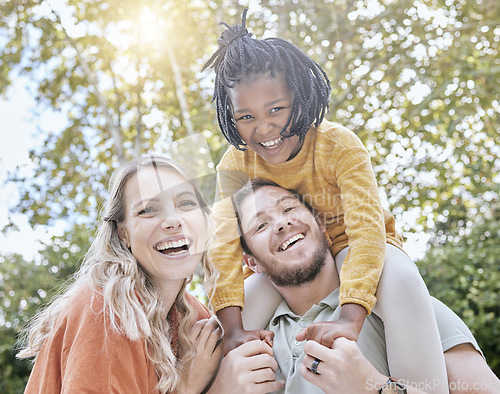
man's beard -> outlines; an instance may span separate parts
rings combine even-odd
[[[301,267],[285,267],[278,270],[274,265],[262,267],[265,274],[273,284],[279,287],[296,287],[311,282],[318,276],[326,261],[326,257],[327,253],[330,253],[329,246],[325,237],[321,237],[321,241],[317,246],[316,250],[308,264],[304,263]]]

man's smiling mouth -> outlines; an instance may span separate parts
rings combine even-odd
[[[286,251],[289,247],[293,245],[299,241],[305,238],[305,236],[303,233],[299,233],[290,238],[282,243],[278,249],[280,251]]]

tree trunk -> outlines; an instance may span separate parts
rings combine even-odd
[[[182,116],[186,130],[188,136],[194,135],[194,131],[190,116],[189,110],[185,93],[184,94],[184,89],[182,77],[177,61],[173,52],[169,46],[167,46],[166,49],[169,59],[174,77],[175,84],[176,88],[176,92],[180,107]]]

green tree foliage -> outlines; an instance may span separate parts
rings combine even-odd
[[[67,7],[52,10],[50,1],[19,0],[1,3],[0,30],[9,40],[0,51],[2,70],[6,75],[15,67],[17,72],[32,79],[38,89],[37,96],[41,108],[48,107],[67,115],[67,124],[63,130],[40,130],[44,144],[31,152],[31,158],[36,166],[34,173],[28,176],[13,178],[19,185],[22,200],[16,210],[28,216],[32,224],[49,224],[60,218],[94,223],[109,173],[120,162],[150,151],[162,151],[176,140],[196,132],[203,132],[210,143],[216,159],[225,149],[222,138],[216,131],[215,119],[212,113],[209,96],[202,88],[203,79],[199,78],[204,51],[216,43],[217,29],[214,16],[216,3],[173,1],[67,1]]]
[[[197,1],[193,0],[66,0],[66,6],[52,9],[50,0],[0,0],[0,94],[5,94],[12,79],[19,75],[29,77],[35,87],[40,112],[47,108],[62,113],[67,120],[62,129],[39,129],[41,144],[30,153],[35,168],[31,174],[19,172],[12,176],[20,191],[20,202],[12,211],[26,215],[33,226],[48,226],[65,221],[66,234],[53,240],[32,263],[24,261],[18,256],[3,256],[0,265],[3,287],[17,265],[27,268],[22,281],[9,281],[9,307],[2,303],[2,357],[13,343],[3,332],[14,334],[38,305],[39,291],[45,294],[72,271],[91,238],[110,172],[121,162],[146,152],[166,150],[197,131],[206,138],[212,160],[217,163],[227,145],[218,131],[214,107],[211,103],[213,72],[200,73],[201,67],[215,49],[222,22],[239,23],[244,6],[228,0]],[[333,84],[329,119],[353,128],[370,150],[379,183],[386,193],[390,207],[398,215],[407,210],[416,210],[420,217],[417,227],[404,227],[402,231],[428,230],[441,243],[429,252],[443,251],[443,268],[456,261],[444,259],[454,248],[441,242],[441,237],[465,239],[473,216],[485,230],[493,223],[484,219],[499,195],[500,138],[498,130],[500,67],[498,48],[500,40],[500,3],[496,0],[304,0],[290,1],[262,0],[259,7],[250,10],[247,26],[257,36],[278,36],[295,43],[325,68]],[[194,169],[207,162],[199,149],[191,149],[182,156]],[[498,365],[498,350],[487,350],[487,339],[495,333],[485,330],[482,344],[494,365]],[[469,288],[476,288],[481,298],[496,288],[474,286],[472,276],[463,276]],[[436,281],[436,288],[453,290],[456,285],[451,281]],[[197,171],[207,189],[211,188],[213,178]],[[479,244],[468,251],[480,261],[482,250]],[[14,382],[17,373],[10,369],[8,381]],[[32,298],[20,291],[25,286]],[[477,322],[476,335],[480,335],[481,325]],[[475,315],[484,318],[481,309]]]
[[[330,118],[354,129],[371,151],[379,182],[389,193],[389,201],[395,214],[418,206],[422,211],[421,228],[433,228],[436,222],[446,222],[448,216],[467,215],[469,209],[498,197],[500,189],[498,180],[500,140],[498,116],[500,109],[498,85],[500,81],[500,63],[498,59],[500,5],[496,0],[370,1],[333,0],[320,2],[305,0],[294,2],[280,2],[280,6],[273,8],[277,15],[265,27],[275,29],[279,35],[302,47],[326,69],[332,80],[332,97]]]
[[[51,299],[71,276],[92,241],[92,229],[82,226],[77,226],[62,237],[53,237],[50,244],[46,245],[35,261],[26,261],[22,256],[15,254],[0,257],[0,362],[2,366],[0,384],[0,393],[23,393],[27,378],[31,369],[31,362],[27,360],[16,360],[15,355],[17,347],[16,343],[20,332],[31,316]]]
[[[434,239],[433,243],[425,258],[417,263],[420,268],[431,293],[451,307],[455,312],[461,316],[472,331],[479,343],[487,359],[497,375],[500,376],[500,225],[500,204],[489,209],[489,215],[470,220],[453,233],[437,235]]]

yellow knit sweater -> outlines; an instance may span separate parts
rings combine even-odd
[[[284,188],[296,190],[317,211],[326,227],[333,256],[349,245],[349,251],[341,271],[340,304],[353,303],[362,305],[370,313],[376,301],[375,295],[385,256],[385,242],[402,249],[402,239],[395,229],[394,217],[382,208],[368,152],[356,135],[346,128],[334,123],[323,121],[318,128],[312,127],[307,133],[301,150],[292,160],[272,166],[251,150],[240,151],[231,146],[225,154],[217,167],[220,199],[214,206],[212,213],[215,224],[214,241],[208,255],[219,271],[220,275],[212,302],[216,310],[231,306],[244,306],[242,252],[235,216],[230,197],[231,193],[250,178],[257,177],[274,181]]]

